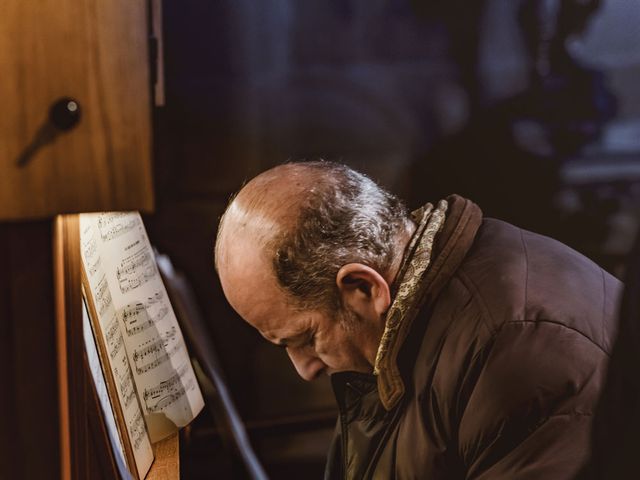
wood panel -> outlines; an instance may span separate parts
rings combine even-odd
[[[79,219],[77,215],[65,215],[56,217],[53,238],[57,343],[58,347],[57,357],[59,402],[60,434],[60,462],[62,479],[109,479],[118,477],[118,472],[108,435],[105,422],[88,362],[83,334],[80,237],[79,228]]]
[[[90,466],[94,458],[95,452],[90,451],[91,446],[88,422],[90,407],[87,397],[87,381],[82,330],[81,278],[78,266],[80,261],[79,232],[79,224],[77,216],[56,217],[53,239],[56,316],[56,342],[58,346],[57,358],[60,428],[60,446],[61,478],[85,478],[91,470]]]
[[[0,479],[43,478],[58,478],[59,458],[58,397],[57,393],[55,329],[52,277],[51,223],[47,221],[15,224],[0,224],[0,374],[2,381],[0,388],[0,455]]]
[[[151,159],[150,85],[149,80],[147,2],[143,0],[41,0],[37,1],[3,0],[0,4],[0,96],[3,102],[3,113],[0,117],[0,220],[44,217],[64,212],[135,209],[149,211],[153,206]],[[49,105],[64,96],[72,97],[80,103],[82,114],[79,124],[71,131],[60,134],[49,144],[41,147],[25,167],[19,168],[14,163],[47,119]]]

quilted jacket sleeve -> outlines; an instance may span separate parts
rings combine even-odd
[[[482,365],[478,366],[478,374],[461,416],[458,431],[458,453],[465,467],[467,480],[506,480],[571,479],[589,456],[589,437],[593,413],[606,369],[608,355],[597,345],[581,333],[553,321],[537,320],[507,322],[496,334]]]

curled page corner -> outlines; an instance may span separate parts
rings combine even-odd
[[[150,438],[152,443],[155,443],[166,438],[179,431],[180,426],[176,425],[173,421],[168,418],[168,416],[161,412],[156,413],[150,413],[145,415],[145,420]]]

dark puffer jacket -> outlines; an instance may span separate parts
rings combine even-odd
[[[559,242],[492,219],[483,219],[479,207],[465,199],[452,195],[444,228],[436,239],[432,263],[425,276],[428,284],[419,313],[406,327],[406,333],[397,337],[394,361],[399,369],[402,394],[382,376],[342,373],[331,376],[341,414],[325,472],[328,479],[447,479],[510,480],[571,479],[589,455],[589,436],[593,412],[604,380],[606,366],[615,332],[617,304],[622,285],[593,262]]]

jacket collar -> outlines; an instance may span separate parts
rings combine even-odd
[[[457,195],[453,195],[438,204],[438,208],[433,210],[430,204],[417,212],[422,218],[411,241],[400,271],[396,297],[387,313],[385,330],[376,361],[377,382],[380,399],[386,410],[391,410],[405,394],[405,386],[398,362],[398,356],[410,333],[416,316],[423,307],[434,302],[442,288],[456,271],[470,247],[482,220],[482,213],[479,207],[469,200]]]

